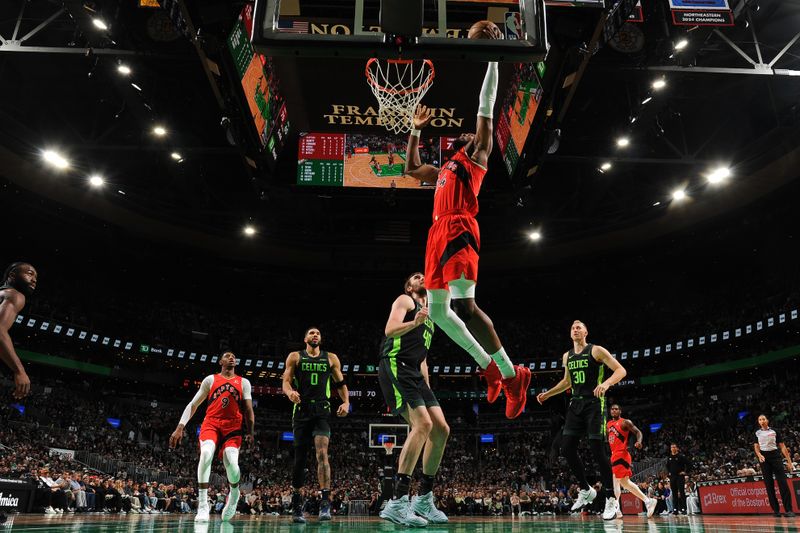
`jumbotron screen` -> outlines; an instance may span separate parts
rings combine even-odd
[[[543,62],[534,64],[522,63],[516,65],[511,88],[506,94],[503,102],[501,114],[496,121],[495,134],[498,146],[509,174],[513,175],[528,136],[542,97],[542,80],[545,73],[545,66]]]
[[[404,174],[405,159],[408,135],[362,133],[301,133],[299,138],[297,185],[344,187],[401,188],[424,188],[418,180]],[[437,137],[427,138],[423,135],[420,144],[420,156],[422,161],[436,166],[453,155],[455,137]]]

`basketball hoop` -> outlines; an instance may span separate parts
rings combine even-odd
[[[417,106],[432,85],[435,73],[434,65],[430,60],[425,59],[415,65],[413,60],[393,59],[383,60],[376,58],[370,58],[366,64],[365,73],[369,85],[379,104],[379,118],[386,129],[395,133],[405,133],[411,130],[413,123],[413,119]]]
[[[382,443],[386,453],[386,455],[392,455],[395,444],[394,442],[390,440],[387,440]]]

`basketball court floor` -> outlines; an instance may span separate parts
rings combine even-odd
[[[217,518],[206,524],[195,525],[193,515],[177,516],[116,516],[54,517],[38,515],[20,515],[9,519],[0,529],[7,532],[143,533],[241,533],[310,531],[316,530],[335,533],[412,531],[375,518],[340,518],[321,523],[312,518],[306,525],[293,524],[289,517],[242,517],[224,525]],[[430,527],[413,531],[472,533],[490,533],[528,531],[571,532],[682,533],[715,533],[742,532],[787,533],[800,531],[800,520],[765,516],[674,516],[649,519],[633,517],[605,522],[598,517],[570,517],[492,518],[456,517],[447,525]]]

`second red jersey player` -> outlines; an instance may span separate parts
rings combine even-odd
[[[632,462],[632,458],[628,448],[630,431],[626,420],[622,418],[609,420],[607,423],[607,431],[608,441],[611,451],[611,461],[612,471],[615,477],[620,479],[632,476],[631,466]]]

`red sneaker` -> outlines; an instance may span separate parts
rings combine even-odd
[[[487,382],[487,401],[490,403],[494,403],[499,396],[502,389],[502,375],[496,363],[493,360],[486,369],[481,371],[481,375]]]
[[[527,400],[527,394],[531,379],[531,373],[530,369],[521,365],[516,365],[516,375],[511,378],[503,379],[502,383],[506,396],[506,418],[513,419],[519,416],[524,410]]]

